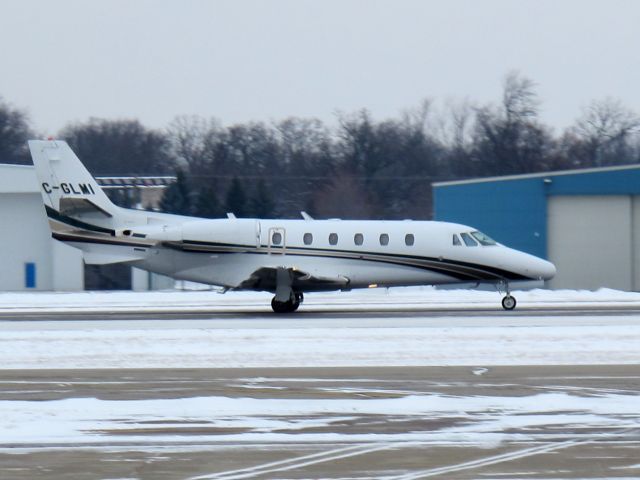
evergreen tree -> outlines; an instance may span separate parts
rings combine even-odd
[[[176,181],[169,186],[165,191],[160,204],[160,209],[165,212],[170,213],[184,215],[192,215],[192,205],[189,182],[185,172],[180,169],[176,169]]]
[[[222,212],[221,206],[218,200],[216,190],[213,184],[206,184],[197,192],[197,199],[195,203],[194,214],[199,217],[210,218],[217,218],[223,216],[225,212]]]
[[[258,182],[255,194],[251,200],[251,214],[258,218],[269,218],[273,216],[274,210],[274,203],[263,179],[261,178]]]
[[[127,189],[106,189],[105,192],[111,201],[115,204],[121,207],[126,208],[130,208],[134,207],[136,202],[133,197],[131,190]]]
[[[234,213],[237,217],[246,216],[247,212],[247,200],[245,192],[241,182],[237,177],[234,177],[227,193],[225,205],[226,212]]]

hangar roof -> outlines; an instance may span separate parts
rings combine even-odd
[[[516,180],[521,180],[571,175],[581,175],[599,173],[615,172],[629,170],[640,170],[640,164],[635,164],[631,165],[617,166],[566,170],[526,174],[488,177],[462,180],[438,182],[432,183],[433,187],[460,185],[481,183]]]
[[[547,254],[547,205],[549,197],[557,196],[594,195],[602,196],[613,195],[640,195],[640,164],[620,166],[549,172],[434,183],[433,195],[434,203],[434,219],[470,225],[488,234],[500,242],[515,248],[544,258]]]
[[[26,165],[0,164],[0,193],[39,193],[39,190],[35,174],[34,166]]]

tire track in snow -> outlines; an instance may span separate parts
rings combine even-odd
[[[580,445],[597,442],[603,438],[621,436],[640,429],[640,425],[634,425],[609,433],[601,434],[594,438],[584,439],[575,439],[549,445],[544,445],[522,449],[517,451],[483,458],[463,463],[416,472],[394,477],[389,477],[389,480],[416,480],[449,473],[489,466],[496,464],[520,459],[544,453],[547,453]]]
[[[375,446],[367,445],[359,445],[326,451],[285,460],[278,461],[250,467],[211,474],[207,474],[189,478],[188,480],[237,480],[273,472],[284,471],[300,468],[307,466],[351,457],[383,450],[390,448],[396,444],[394,441],[389,443],[377,444]],[[416,442],[409,442],[413,445]]]
[[[331,450],[274,462],[228,471],[191,477],[187,480],[239,480],[269,473],[287,471],[321,463],[334,461],[398,447],[404,448],[427,444],[432,442],[385,442],[372,445],[359,445]],[[640,425],[634,425],[612,432],[585,439],[572,439],[557,443],[541,445],[452,465],[414,472],[398,476],[384,477],[389,480],[416,480],[466,470],[484,467],[568,448],[578,445],[583,445],[597,442],[603,439],[621,436],[639,430]]]

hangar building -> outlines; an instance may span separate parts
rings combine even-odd
[[[595,289],[603,287],[640,291],[640,165],[632,165],[480,179],[472,180],[434,183],[434,219],[469,225],[481,230],[501,243],[553,261],[557,268],[557,276],[549,282],[549,288],[576,288]]]
[[[52,291],[77,291],[85,289],[85,269],[81,251],[52,239],[42,202],[41,194],[33,166],[0,164],[0,291],[28,291],[33,290]],[[95,179],[105,188],[137,190],[140,194],[142,207],[148,207],[156,204],[167,185],[174,181],[174,177],[107,177]],[[173,280],[132,268],[132,287],[137,290],[142,290],[173,287]]]
[[[80,251],[52,239],[33,167],[28,166],[0,164],[0,270],[0,291],[39,290],[54,290],[67,291],[82,290],[84,286],[83,259]]]

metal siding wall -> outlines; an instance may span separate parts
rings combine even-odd
[[[133,267],[132,268],[132,290],[139,291],[174,289],[176,282],[173,278],[149,272]]]
[[[547,233],[545,184],[542,178],[528,179],[442,186],[434,188],[434,205],[435,219],[465,224],[481,230],[505,245],[545,258],[547,242],[546,237]]]
[[[632,229],[631,233],[632,237],[631,241],[632,245],[633,265],[633,282],[632,289],[635,291],[640,291],[640,196],[632,196]]]
[[[557,266],[557,275],[550,283],[551,288],[575,288],[596,289],[604,287],[628,290],[632,288],[632,205],[630,196],[591,196],[561,196],[551,197],[548,204],[549,258]]]
[[[2,270],[0,274],[0,290],[11,291],[25,290],[25,263],[31,262],[36,264],[37,277],[36,290],[46,290],[51,288],[51,268],[50,233],[39,193],[0,193],[0,225],[2,225],[2,234],[0,238],[0,264]]]
[[[80,250],[53,239],[50,239],[50,244],[53,268],[52,269],[52,283],[51,288],[56,291],[80,291],[84,290],[84,265],[82,252]]]

